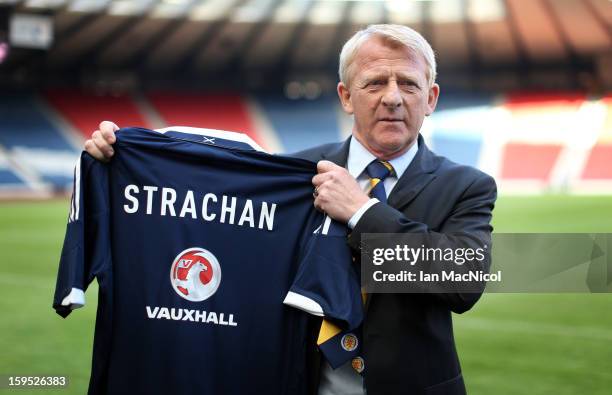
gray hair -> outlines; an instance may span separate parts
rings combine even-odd
[[[434,51],[431,46],[421,34],[409,27],[401,25],[391,24],[375,24],[357,32],[345,43],[340,54],[339,67],[338,71],[340,80],[344,85],[348,87],[350,82],[349,75],[349,69],[360,47],[374,35],[406,47],[418,54],[422,55],[427,65],[427,80],[430,88],[435,83],[436,77],[436,63]]]

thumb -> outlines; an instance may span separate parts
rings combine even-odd
[[[120,129],[116,124],[110,121],[102,121],[99,126],[100,129],[99,129],[105,140],[110,144],[114,144],[116,140],[115,136],[115,132]]]
[[[120,128],[114,122],[104,120],[106,121],[102,121],[99,125],[99,129],[102,130],[108,130],[113,132],[119,130]]]
[[[324,173],[330,171],[334,169],[339,166],[328,160],[322,160],[317,163],[317,172],[320,173]]]

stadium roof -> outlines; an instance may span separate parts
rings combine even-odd
[[[535,78],[560,78],[555,73],[559,66],[567,79],[580,78],[580,72],[597,72],[601,59],[610,59],[612,48],[612,0],[447,0],[429,1],[392,0],[364,1],[312,0],[0,0],[0,23],[7,25],[16,15],[31,14],[49,16],[52,28],[52,39],[47,50],[24,49],[15,44],[2,68],[14,78],[20,75],[81,75],[90,71],[135,73],[134,77],[176,78],[187,76],[218,81],[218,76],[246,75],[248,84],[265,83],[266,79],[275,77],[287,80],[300,75],[314,75],[334,82],[338,53],[344,41],[356,30],[368,24],[389,22],[409,25],[423,33],[437,51],[442,79],[459,73],[486,78],[489,72],[492,84],[504,84],[504,78],[520,80],[522,72],[535,70],[541,72]]]

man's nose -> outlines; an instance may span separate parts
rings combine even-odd
[[[394,81],[390,81],[387,85],[382,99],[382,104],[386,107],[394,109],[400,106],[402,101],[400,92],[398,84]]]

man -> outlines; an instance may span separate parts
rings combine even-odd
[[[424,118],[435,110],[440,89],[435,82],[436,66],[433,51],[425,39],[413,29],[397,25],[373,25],[355,34],[344,46],[340,56],[338,94],[344,111],[354,116],[352,137],[343,143],[320,146],[295,154],[300,157],[318,162],[318,174],[313,178],[315,206],[352,229],[348,242],[358,257],[361,235],[365,233],[464,233],[477,235],[486,240],[492,231],[489,223],[496,195],[495,181],[490,177],[470,167],[458,165],[429,151],[419,133]],[[442,293],[402,294],[373,294],[368,297],[362,337],[365,368],[364,381],[352,368],[349,363],[333,371],[321,358],[314,340],[312,344],[312,389],[322,395],[335,394],[465,394],[465,388],[453,339],[451,312],[461,313],[471,308],[481,294]],[[100,159],[111,158],[116,125],[104,121],[86,144],[87,152]],[[376,194],[366,191],[371,178],[380,179]],[[321,323],[316,321],[313,332],[314,337]]]

